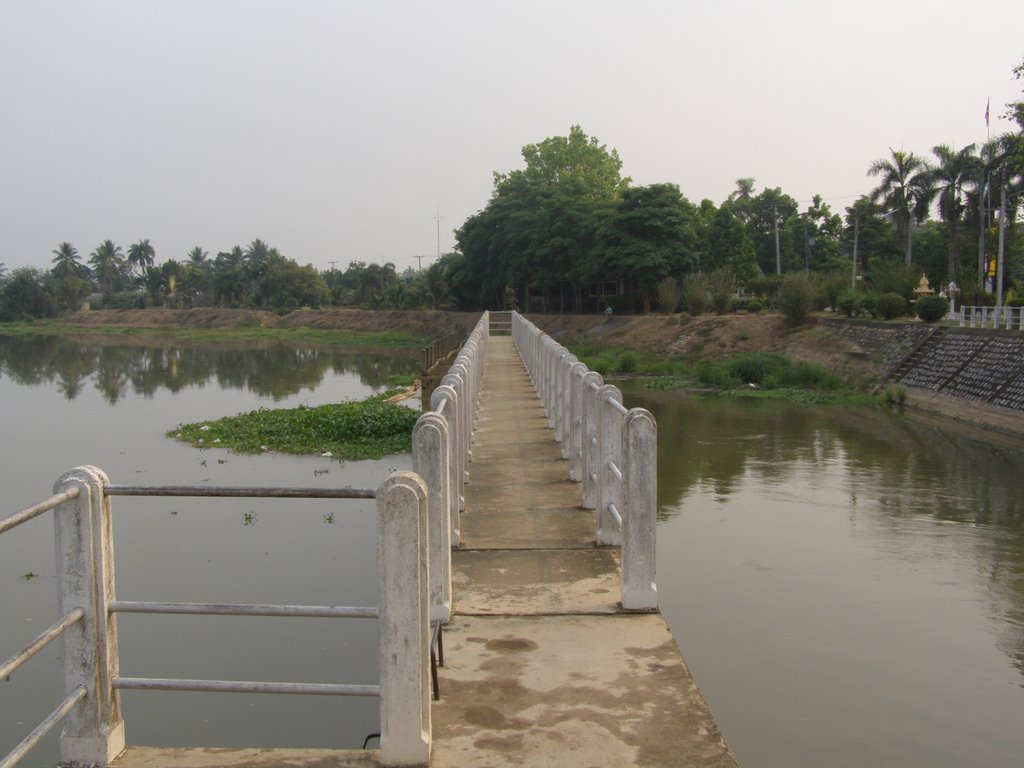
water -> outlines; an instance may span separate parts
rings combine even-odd
[[[741,766],[1019,766],[1024,748],[1024,505],[1019,493],[1024,461],[1021,444],[976,435],[950,425],[867,407],[815,408],[770,402],[646,393],[633,385],[625,400],[651,409],[659,421],[659,593],[662,609]]]
[[[814,408],[773,402],[703,399],[645,391],[631,382],[625,402],[650,408],[659,420],[659,598],[690,664],[743,768],[846,766],[1019,766],[1024,746],[1024,505],[1019,496],[1024,459],[1020,444],[978,436],[955,426],[874,408]],[[4,430],[0,460],[7,515],[41,499],[64,470],[84,462],[101,466],[116,483],[374,487],[392,469],[409,467],[409,456],[343,464],[322,457],[243,456],[215,450],[201,452],[163,436],[177,424],[248,410],[359,397],[382,386],[388,371],[413,369],[415,361],[373,353],[299,349],[278,344],[185,349],[0,339],[0,389]],[[373,503],[117,498],[113,499],[118,593],[124,599],[375,605]],[[123,675],[373,683],[376,675],[376,625],[370,620],[120,616]],[[154,745],[358,747],[377,726],[376,699],[126,692],[123,697],[129,743]],[[52,526],[46,516],[0,537],[0,656],[7,657],[56,619]],[[57,704],[62,691],[53,648],[0,685],[0,754],[4,754]],[[25,765],[55,764],[55,735]]]
[[[343,463],[326,458],[277,455],[244,456],[217,449],[202,452],[164,436],[178,424],[266,407],[291,407],[359,398],[384,387],[388,374],[416,371],[416,356],[297,347],[278,343],[184,348],[103,342],[77,345],[62,339],[0,339],[0,400],[3,404],[4,439],[0,443],[0,480],[5,490],[4,517],[47,497],[58,475],[84,462],[101,467],[114,483],[138,485],[377,486],[392,470],[410,468],[409,456],[391,456],[379,461]],[[130,600],[376,605],[375,507],[372,501],[117,498],[113,499],[118,598]],[[119,618],[122,675],[376,684],[376,622],[365,620],[296,619],[124,615]],[[122,693],[129,743],[171,746],[359,747],[367,734],[378,731],[377,699],[137,692]],[[0,537],[0,658],[10,655],[57,619],[52,521],[47,514]],[[0,685],[0,755],[12,749],[63,697],[55,644]],[[57,762],[57,736],[53,733],[22,765],[51,766]]]

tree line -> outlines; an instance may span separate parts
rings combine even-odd
[[[1009,104],[1006,115],[1017,128],[979,146],[935,145],[927,154],[891,149],[865,170],[875,187],[838,213],[818,194],[803,205],[778,187],[757,190],[755,178],[740,178],[726,201],[692,203],[673,182],[633,186],[617,153],[574,125],[567,134],[522,147],[524,168],[495,174],[491,199],[455,231],[456,248],[426,269],[397,272],[393,263],[378,265],[352,260],[346,269],[321,271],[297,264],[260,239],[211,256],[200,247],[159,264],[148,238],[123,248],[105,239],[84,260],[73,244],[62,241],[52,253],[50,269],[0,270],[0,320],[55,316],[89,305],[120,308],[209,306],[287,311],[301,307],[362,306],[377,308],[505,309],[513,307],[530,311],[644,311],[726,307],[732,294],[756,294],[771,300],[786,274],[815,275],[830,306],[852,305],[849,295],[864,290],[910,295],[923,272],[933,287],[958,285],[960,303],[985,304],[1024,296],[1024,236],[1017,222],[1024,185],[1024,101]],[[1024,81],[1024,62],[1012,72]]]

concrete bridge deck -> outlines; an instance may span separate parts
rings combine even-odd
[[[661,614],[625,612],[620,607],[619,549],[595,546],[594,512],[580,508],[580,485],[568,480],[568,468],[510,337],[490,337],[461,525],[461,547],[453,553],[453,617],[444,635],[446,666],[439,670],[442,698],[432,705],[432,768],[641,766],[648,768],[699,766],[733,768],[737,765]],[[379,765],[378,750],[168,749],[130,746],[115,762],[116,768],[156,768],[232,766],[366,767]]]
[[[737,765],[661,614],[624,613],[619,606],[618,549],[595,547],[594,512],[580,508],[580,486],[568,480],[568,469],[510,338],[490,338],[461,527],[462,547],[453,553],[454,617],[445,632],[446,666],[440,670],[442,699],[433,705],[433,767],[452,768],[474,766],[723,766]]]

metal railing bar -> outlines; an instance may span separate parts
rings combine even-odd
[[[614,398],[608,397],[605,401],[610,404],[614,409],[624,416],[628,414],[628,409],[620,402]]]
[[[37,504],[0,521],[0,534],[12,529],[51,510],[63,503],[78,497],[80,490],[77,486],[68,490],[53,496]]]
[[[362,618],[377,619],[379,614],[378,607],[279,605],[164,602],[124,601],[111,601],[108,609],[112,613],[166,614],[223,615],[295,617],[331,618]]]
[[[162,496],[231,497],[275,498],[313,498],[372,499],[376,498],[376,491],[371,489],[341,488],[231,487],[201,486],[132,486],[111,484],[104,488],[107,496]]]
[[[608,503],[608,510],[611,515],[616,522],[619,528],[621,529],[623,525],[623,521],[621,515],[619,511],[614,503]]]
[[[0,768],[12,768],[32,750],[87,694],[85,686],[79,686],[63,701],[61,705],[44,720],[0,762]]]
[[[76,623],[84,618],[84,611],[80,608],[75,608],[41,634],[33,641],[26,646],[22,650],[0,665],[0,680],[5,679],[51,642],[56,639],[66,630]]]
[[[112,688],[123,690],[179,691],[242,693],[309,695],[380,697],[380,685],[330,684],[275,682],[209,680],[160,678],[116,677],[112,682]]]

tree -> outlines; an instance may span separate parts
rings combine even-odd
[[[705,257],[703,261],[704,268],[709,272],[724,266],[729,269],[738,282],[742,283],[757,274],[756,257],[754,247],[741,220],[733,214],[731,204],[727,202],[719,207],[712,220],[706,234],[706,240],[704,245]]]
[[[549,307],[556,291],[561,306],[565,304],[567,291],[570,303],[578,309],[582,302],[582,286],[594,277],[591,259],[600,226],[630,181],[621,177],[621,162],[617,153],[585,134],[579,126],[572,126],[567,137],[551,137],[539,143],[523,146],[522,155],[527,167],[504,174],[495,173],[493,194],[485,209],[470,217],[456,233],[456,241],[465,258],[465,285],[476,294],[476,301],[492,308],[505,305],[505,289],[511,285],[521,290],[526,308],[533,288],[541,291],[543,309]]]
[[[59,280],[68,277],[85,278],[88,274],[88,270],[81,262],[78,250],[70,243],[64,240],[53,253],[52,261],[54,266],[50,272]]]
[[[91,255],[90,262],[101,290],[108,297],[121,286],[124,276],[125,261],[122,254],[121,248],[109,239],[102,242]]]
[[[697,267],[696,238],[694,227],[695,209],[682,195],[675,184],[654,184],[643,187],[632,187],[623,191],[621,199],[600,231],[596,250],[598,268],[603,275],[624,279],[642,294],[645,313],[651,311],[651,304],[659,284],[667,277],[682,278]]]
[[[948,247],[948,262],[947,279],[953,279],[956,274],[959,261],[959,249],[958,242],[959,226],[966,208],[963,192],[963,187],[977,177],[980,170],[980,163],[975,154],[975,145],[971,144],[957,151],[944,144],[935,146],[932,151],[939,162],[928,171],[928,187],[937,196],[939,217],[945,223]]]
[[[910,265],[912,258],[912,223],[923,221],[927,214],[929,199],[927,163],[912,153],[890,149],[891,157],[878,159],[869,167],[868,175],[881,177],[880,185],[869,195],[874,202],[881,200],[893,218],[896,241],[905,244],[905,262]]]
[[[155,265],[155,250],[147,238],[129,246],[126,259],[128,268],[132,274],[141,275],[149,267]]]

